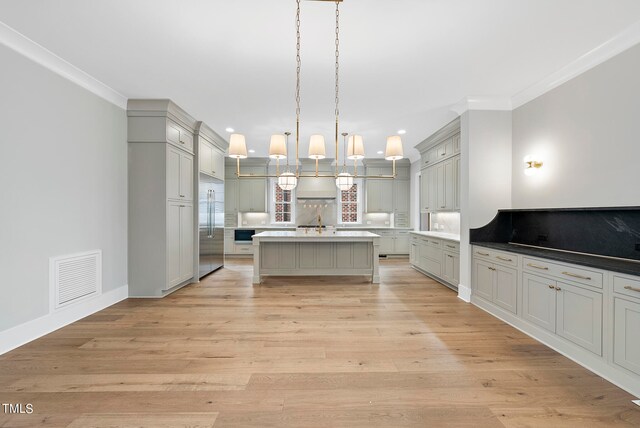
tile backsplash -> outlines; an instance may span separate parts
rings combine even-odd
[[[460,213],[456,212],[445,212],[441,213],[431,213],[431,225],[430,230],[434,231],[438,231],[459,234],[460,232]]]

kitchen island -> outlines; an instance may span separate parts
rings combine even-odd
[[[254,263],[253,284],[260,284],[262,276],[268,275],[277,276],[313,276],[362,275],[371,276],[371,283],[379,283],[379,235],[363,231],[324,231],[320,233],[313,231],[267,231],[253,235]]]

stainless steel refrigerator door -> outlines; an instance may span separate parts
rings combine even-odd
[[[200,278],[223,266],[224,262],[224,186],[222,182],[218,180],[209,179],[205,181],[200,180],[199,203],[199,242],[200,246],[199,263],[199,276]]]

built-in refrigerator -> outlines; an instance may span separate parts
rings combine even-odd
[[[200,278],[220,268],[224,265],[224,182],[201,174],[199,187],[199,278]]]

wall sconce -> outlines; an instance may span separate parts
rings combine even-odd
[[[538,171],[543,165],[543,161],[541,160],[539,156],[531,155],[527,155],[524,159],[525,168],[524,171],[525,175],[530,176],[535,175]]]

